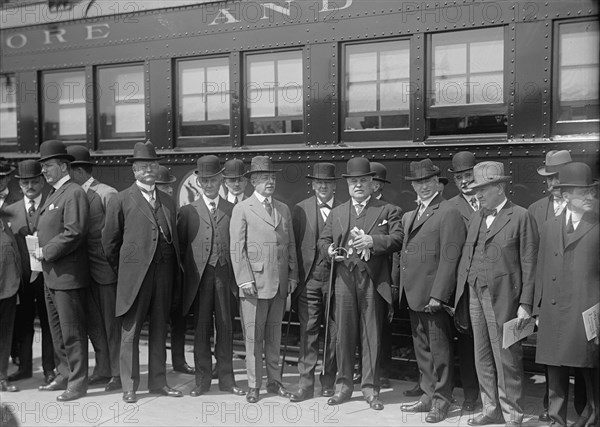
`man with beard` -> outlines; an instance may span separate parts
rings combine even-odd
[[[149,353],[148,386],[150,393],[173,397],[181,397],[183,393],[168,386],[166,380],[166,339],[173,284],[179,273],[180,260],[178,239],[176,227],[176,207],[173,199],[156,188],[155,183],[159,158],[152,143],[135,143],[133,157],[127,158],[131,164],[136,182],[110,199],[108,206],[102,242],[108,261],[118,275],[115,316],[122,317],[120,363],[120,373],[123,392],[123,400],[127,403],[136,403],[140,378],[139,351],[139,339],[144,320],[149,314]]]

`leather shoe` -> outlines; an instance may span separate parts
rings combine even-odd
[[[55,375],[54,371],[46,371],[48,372],[44,372],[44,384],[47,385],[54,381],[56,377],[56,373]]]
[[[9,392],[18,392],[19,390],[20,389],[16,386],[11,384],[6,380],[1,380],[0,383],[0,391]]]
[[[246,399],[248,403],[257,403],[259,399],[259,388],[249,388],[248,392],[246,395]]]
[[[71,401],[78,399],[86,395],[88,393],[85,391],[79,391],[67,388],[68,389],[61,394],[62,395],[57,396],[56,400],[60,402],[64,402]]]
[[[137,402],[137,398],[136,393],[135,391],[127,391],[123,393],[123,401],[126,403],[135,403]]]
[[[368,404],[369,404],[371,409],[376,410],[383,410],[384,406],[382,402],[380,401],[378,396],[374,395],[370,396],[366,399],[366,400]]]
[[[40,391],[53,391],[66,390],[67,388],[66,383],[60,383],[56,381],[56,379],[46,385],[39,386],[38,389]]]
[[[406,390],[403,392],[404,396],[411,397],[420,397],[423,393],[422,388],[421,390],[420,386],[418,382],[413,389],[407,390]]]
[[[184,394],[180,391],[172,388],[168,386],[165,386],[159,389],[154,389],[150,390],[151,395],[152,394],[159,394],[164,396],[173,397],[182,397],[183,395]]]
[[[234,385],[235,386],[229,387],[225,387],[221,388],[220,386],[220,391],[232,394],[239,396],[242,396],[246,394],[246,392],[242,389]]]
[[[190,396],[194,397],[198,397],[204,394],[209,391],[210,385],[209,387],[201,386],[197,386],[193,388],[190,393]]]
[[[402,404],[399,409],[403,412],[414,413],[419,413],[428,412],[431,410],[431,406],[426,404],[425,403],[421,401],[411,403],[407,404]]]
[[[504,421],[500,418],[494,418],[483,414],[480,414],[474,418],[468,419],[467,424],[470,426],[481,426],[493,424],[502,424]]]
[[[441,407],[434,405],[428,413],[425,419],[426,422],[431,423],[437,423],[443,421],[446,417],[447,415],[448,405]]]
[[[88,385],[106,384],[110,381],[111,377],[100,376],[98,375],[92,374],[88,379]]]
[[[105,391],[113,391],[120,390],[122,387],[121,379],[117,376],[113,376],[110,381],[109,381],[105,387]]]
[[[195,369],[187,364],[188,363],[184,363],[181,365],[174,365],[173,368],[174,371],[186,374],[193,375],[195,374]]]
[[[32,372],[30,371],[26,371],[28,372],[18,370],[12,374],[8,375],[7,380],[10,382],[18,381],[23,379],[27,379],[32,377]]]
[[[356,384],[360,384],[362,380],[362,374],[358,372],[355,372],[353,376],[353,383]]]
[[[347,401],[349,401],[351,396],[340,393],[335,393],[333,396],[328,399],[327,404],[331,406],[339,405]]]
[[[295,393],[291,393],[290,400],[292,402],[301,402],[305,400],[312,399],[314,396],[314,390],[304,389],[306,388],[301,388]]]
[[[277,382],[270,382],[272,383],[268,383],[266,387],[266,391],[271,394],[275,394],[285,398],[289,398],[291,397],[291,393],[287,390],[285,388],[281,383]]]
[[[549,414],[547,409],[544,409],[542,413],[539,415],[538,420],[541,422],[547,422],[551,421]],[[10,380],[10,377],[9,378]]]
[[[474,411],[476,407],[476,402],[471,400],[465,400],[462,405],[462,411],[469,412],[474,412]]]
[[[391,386],[389,378],[382,377],[381,379],[380,377],[380,388],[384,388],[386,389],[391,388]]]
[[[335,394],[335,390],[332,388],[322,388],[321,391],[321,396],[326,397],[331,397]]]

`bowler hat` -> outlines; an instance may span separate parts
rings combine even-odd
[[[405,177],[406,181],[415,181],[427,179],[436,176],[440,176],[440,169],[436,166],[435,166],[431,160],[427,158],[418,162],[410,162],[410,175]]]
[[[330,163],[323,162],[321,163],[315,163],[313,166],[313,175],[308,175],[305,177],[311,179],[326,180],[336,180],[340,178],[336,176],[336,168],[334,164]]]
[[[497,183],[506,182],[510,181],[512,177],[504,175],[504,164],[499,162],[488,161],[482,162],[475,165],[473,171],[473,175],[474,181],[468,185],[468,189],[474,189]]]
[[[199,178],[208,178],[213,177],[223,172],[224,169],[222,168],[218,157],[214,155],[206,155],[199,158],[197,162],[197,168],[194,172],[198,175]]]
[[[42,175],[42,169],[41,165],[38,161],[34,160],[24,160],[18,163],[18,172],[15,176],[15,178],[20,179],[25,179],[34,178]]]
[[[598,182],[592,180],[592,175],[590,167],[587,164],[579,162],[573,162],[563,166],[559,171],[558,176],[560,183],[553,186],[556,188],[571,187],[591,187],[597,185]]]
[[[387,170],[385,166],[382,164],[378,162],[370,162],[370,167],[371,171],[375,172],[373,179],[379,181],[387,183],[391,183],[390,181],[386,179],[387,174]]]
[[[16,169],[15,167],[11,165],[3,159],[0,159],[0,177],[7,176],[14,172]]]
[[[545,165],[541,166],[537,169],[538,174],[544,176],[551,176],[557,174],[563,165],[572,162],[571,154],[566,150],[551,150],[546,154]]]
[[[159,161],[161,158],[157,156],[154,145],[149,140],[144,143],[140,142],[136,143],[134,147],[133,156],[126,159],[128,162],[132,163],[136,161]]]
[[[224,163],[223,178],[239,178],[245,175],[245,171],[244,162],[240,159],[235,158],[229,160]]]
[[[439,176],[438,181],[439,182],[443,184],[444,186],[448,184],[449,182],[448,178],[447,178],[443,176]]]
[[[72,166],[81,165],[93,165],[95,164],[91,161],[91,157],[89,151],[86,147],[79,145],[71,145],[67,147],[67,152],[75,159],[71,163]]]
[[[70,162],[74,160],[73,156],[68,153],[66,146],[62,141],[56,140],[48,140],[43,142],[40,146],[40,157],[39,161],[42,162],[51,159],[59,158],[64,159]]]
[[[250,170],[244,174],[247,175],[251,175],[252,173],[271,172],[269,173],[276,172],[280,172],[282,169],[273,169],[272,161],[269,157],[263,156],[256,156],[252,158],[251,163]]]
[[[347,161],[346,168],[346,174],[342,174],[342,177],[346,178],[355,177],[369,176],[373,176],[377,173],[371,170],[371,169],[369,160],[363,157],[355,157]]]
[[[447,170],[452,173],[457,173],[466,171],[472,169],[476,163],[475,157],[473,153],[466,151],[462,151],[455,154],[452,158],[452,167]]]
[[[178,179],[174,176],[173,176],[168,168],[162,165],[160,165],[158,169],[156,178],[155,183],[158,184],[169,184],[173,183]]]

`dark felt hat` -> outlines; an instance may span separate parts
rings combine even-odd
[[[308,175],[305,177],[311,179],[326,180],[336,180],[340,178],[336,176],[336,166],[331,163],[322,162],[320,163],[315,163],[313,166],[313,170],[312,175]]]
[[[40,163],[36,160],[24,160],[18,163],[18,171],[14,178],[21,179],[25,179],[34,178],[42,175],[42,168]]]
[[[452,158],[452,167],[447,170],[452,173],[458,173],[473,169],[476,163],[475,157],[473,153],[466,151],[462,151],[455,154]]]
[[[218,157],[214,155],[206,155],[199,158],[197,162],[197,168],[194,172],[198,175],[199,178],[208,178],[213,177],[223,172],[224,168],[221,167],[220,161]]]
[[[240,159],[235,158],[229,160],[224,163],[223,178],[238,178],[243,177],[245,173],[245,169],[244,162]]]
[[[134,147],[133,156],[126,159],[128,162],[132,163],[136,161],[159,161],[161,158],[157,156],[155,148],[153,144],[149,140],[144,143],[140,142],[136,143]]]
[[[43,142],[40,146],[40,157],[39,161],[42,162],[52,159],[62,159],[66,160],[70,162],[74,160],[73,156],[68,153],[66,145],[62,141],[56,140],[48,140]]]
[[[158,169],[156,178],[155,183],[158,184],[169,184],[173,183],[178,179],[173,175],[171,174],[170,170],[166,167],[162,165],[160,165]]]
[[[15,167],[11,165],[3,159],[0,159],[0,177],[8,176],[9,175],[13,173],[16,169]]]
[[[356,157],[349,160],[346,165],[346,174],[342,174],[342,177],[346,178],[368,176],[373,176],[377,173],[371,170],[371,169],[369,160],[363,157]]]
[[[547,153],[544,166],[540,166],[537,170],[537,174],[544,176],[550,176],[554,175],[558,173],[562,166],[572,162],[571,154],[566,150],[552,150]]]
[[[424,160],[410,163],[410,175],[404,177],[408,181],[415,181],[427,179],[436,176],[440,176],[440,169],[432,163],[431,159],[424,159]]]
[[[81,165],[95,165],[91,160],[91,156],[89,151],[86,147],[79,145],[71,145],[67,147],[67,152],[75,159],[71,163],[72,166]]]
[[[391,181],[387,180],[387,168],[382,164],[378,162],[370,162],[370,167],[371,171],[375,172],[373,179],[379,181],[387,183],[391,183]]]
[[[558,176],[560,183],[554,186],[555,188],[578,187],[590,187],[598,185],[598,181],[592,180],[592,175],[590,167],[587,164],[579,162],[573,162],[563,166],[560,170]]]

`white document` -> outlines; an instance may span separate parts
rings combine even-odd
[[[600,303],[598,303],[582,313],[583,319],[587,340],[589,341],[597,337],[598,337],[599,328],[600,324]]]
[[[504,349],[508,348],[515,343],[527,337],[533,333],[535,324],[535,317],[530,317],[521,328],[517,328],[517,318],[507,321],[503,326],[503,347]]]
[[[39,247],[38,236],[30,235],[25,236],[27,247],[29,255],[31,270],[41,272],[42,270],[42,266],[41,262],[36,259],[34,255],[36,251]]]

